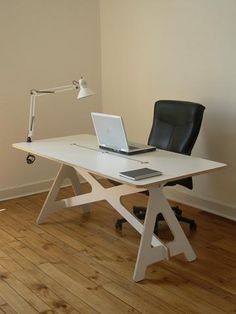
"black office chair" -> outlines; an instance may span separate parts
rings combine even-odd
[[[203,115],[205,107],[200,104],[192,102],[172,100],[160,100],[155,103],[153,123],[149,138],[147,143],[161,149],[187,155],[190,155],[200,130]],[[189,224],[191,230],[196,230],[197,226],[194,220],[182,216],[182,210],[177,207],[172,207],[178,220]],[[182,179],[167,183],[168,186],[181,185],[191,189],[193,188],[192,177]],[[141,220],[145,219],[146,208],[135,206],[133,208],[133,213]],[[158,234],[158,222],[165,219],[162,214],[158,214],[156,220],[154,232]],[[121,231],[123,223],[127,221],[124,219],[118,219],[116,223],[116,229]]]

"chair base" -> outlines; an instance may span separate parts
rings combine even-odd
[[[171,208],[173,210],[178,221],[184,222],[189,224],[190,230],[191,231],[196,231],[197,227],[197,225],[193,219],[185,218],[187,217],[182,216],[182,210],[177,206]],[[146,209],[145,207],[134,206],[133,208],[133,212],[136,217],[141,220],[143,220],[145,219]],[[117,220],[115,226],[116,230],[120,232],[122,231],[123,225],[126,221],[127,220],[123,218]],[[163,215],[162,214],[158,214],[156,220],[154,231],[155,234],[158,235],[158,231],[159,221],[163,221],[164,219]]]

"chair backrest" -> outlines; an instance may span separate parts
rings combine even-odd
[[[190,155],[193,147],[195,143],[200,130],[202,120],[205,107],[200,104],[192,102],[172,100],[160,100],[155,103],[153,122],[152,128],[149,136],[148,143],[157,147],[158,148],[179,153]]]
[[[155,103],[152,129],[149,136],[148,144],[155,146],[158,148],[183,154],[190,155],[200,130],[202,120],[205,107],[200,104],[192,102],[172,100],[160,100]],[[192,189],[192,178],[187,178],[181,180],[169,183],[168,185],[180,184]]]

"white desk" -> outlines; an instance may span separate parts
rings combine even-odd
[[[141,239],[136,263],[133,278],[136,281],[140,281],[145,277],[145,273],[147,266],[155,262],[165,259],[178,254],[183,253],[188,261],[196,260],[196,256],[191,246],[173,212],[163,194],[162,187],[166,182],[211,171],[225,166],[224,164],[195,157],[182,155],[161,150],[137,155],[127,156],[103,151],[98,148],[96,137],[92,135],[76,135],[65,137],[35,141],[31,143],[21,143],[13,144],[13,147],[60,163],[61,167],[41,211],[37,220],[39,224],[45,222],[49,214],[62,210],[68,207],[78,206],[101,200],[107,200],[141,235]],[[149,200],[145,220],[143,224],[123,206],[120,200],[121,196],[139,192],[149,190]],[[138,181],[133,181],[119,176],[119,172],[123,171],[141,168],[146,167],[161,171],[164,175]],[[174,237],[175,240],[165,243],[159,240],[153,233],[155,220],[158,213],[162,213]],[[62,183],[65,178],[70,178],[76,196],[64,200],[55,201],[58,192]],[[91,173],[118,181],[123,184],[109,188],[104,188],[91,174]],[[78,173],[91,184],[92,190],[90,193],[79,195],[79,188],[80,182]]]

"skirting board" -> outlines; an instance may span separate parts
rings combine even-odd
[[[165,193],[166,197],[170,200],[176,201],[202,210],[210,213],[214,214],[236,221],[236,208],[210,200],[203,199],[194,195],[180,191],[174,188],[165,187]],[[37,182],[27,185],[23,185],[14,187],[0,191],[0,201],[22,197],[42,192],[45,192],[49,190],[53,182],[53,179],[44,181]],[[70,183],[66,181],[63,186],[68,186]]]
[[[42,192],[45,192],[49,190],[53,182],[53,179],[49,180],[43,181],[32,183],[33,184],[21,185],[17,186],[6,189],[0,191],[0,201],[3,201],[16,198],[22,197],[26,196],[31,195]]]
[[[204,199],[190,193],[181,191],[176,188],[165,187],[165,195],[167,199],[175,201],[192,207],[197,208],[210,213],[226,218],[231,220],[236,221],[236,208],[230,205],[217,202],[213,201],[215,200]]]
[[[17,186],[2,190],[0,190],[0,201],[3,201],[16,198],[23,197],[43,192],[48,192],[51,187],[54,181],[54,179],[50,179],[48,180],[35,182],[30,184],[22,185]],[[65,187],[71,185],[70,181],[66,179],[62,187]],[[84,183],[84,178],[80,177],[80,181]]]

